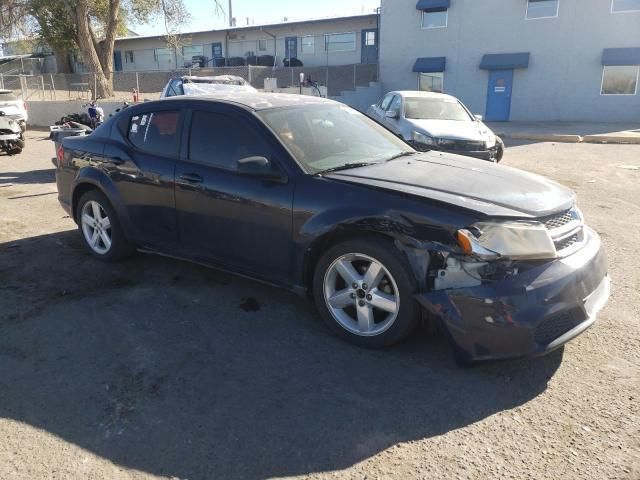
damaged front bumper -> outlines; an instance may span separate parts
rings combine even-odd
[[[585,243],[582,248],[568,257],[557,259],[502,280],[474,287],[436,291],[416,295],[418,302],[430,313],[440,319],[447,329],[460,352],[469,360],[487,360],[544,354],[564,344],[584,331],[595,321],[596,315],[606,302],[609,296],[610,282],[607,273],[607,260],[598,235],[591,229],[585,228]]]

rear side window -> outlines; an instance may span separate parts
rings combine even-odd
[[[0,92],[0,101],[14,101],[18,100],[18,97],[11,92]]]
[[[165,156],[178,156],[179,137],[178,134],[179,129],[180,111],[170,111],[150,112],[133,116],[131,119],[128,132],[128,139],[134,146],[143,152]]]
[[[262,156],[270,159],[270,149],[264,138],[242,120],[234,116],[215,112],[195,111],[192,116],[189,146],[189,159],[195,162],[219,168],[231,170],[235,169],[237,160],[252,156]]]

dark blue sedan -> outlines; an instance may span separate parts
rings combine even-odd
[[[182,97],[141,104],[124,110],[86,137],[66,138],[59,152],[56,172],[60,203],[75,220],[88,251],[99,260],[117,261],[137,250],[168,255],[208,265],[312,295],[325,322],[334,333],[357,345],[374,348],[388,346],[408,336],[420,321],[441,322],[452,341],[458,359],[464,362],[544,353],[557,348],[589,327],[609,296],[607,262],[597,234],[585,225],[573,192],[543,177],[474,159],[441,152],[419,153],[378,123],[342,104],[318,98],[275,94],[237,93],[222,97]]]

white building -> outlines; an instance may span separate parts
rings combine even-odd
[[[380,79],[385,90],[416,89],[443,91],[459,97],[475,113],[484,115],[491,120],[640,121],[640,93],[638,89],[640,65],[640,0],[382,0],[380,63]]]
[[[274,62],[279,66],[283,66],[283,61],[294,58],[308,66],[343,65],[365,63],[377,63],[378,49],[378,16],[373,14],[248,26],[181,34],[179,49],[168,47],[164,36],[143,36],[120,38],[115,41],[114,65],[115,71],[143,71],[180,69],[191,65],[193,57],[203,57],[207,66],[235,66],[258,62]]]

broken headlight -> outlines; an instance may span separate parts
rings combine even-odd
[[[480,222],[466,229],[457,230],[456,236],[459,244],[466,254],[475,256],[483,260],[502,258],[526,260],[556,258],[555,246],[546,227],[539,222],[517,222]]]

